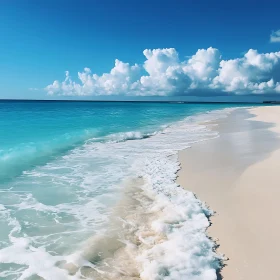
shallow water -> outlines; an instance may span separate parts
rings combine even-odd
[[[233,105],[225,104],[220,105],[147,103],[73,102],[0,102],[0,127],[1,131],[0,162],[0,278],[5,279],[171,279],[216,279],[216,270],[219,265],[219,259],[213,252],[213,243],[205,236],[205,229],[208,225],[208,211],[192,194],[178,187],[175,182],[176,173],[179,168],[176,156],[176,151],[189,147],[192,143],[218,137],[217,133],[198,123],[209,120],[226,117]]]

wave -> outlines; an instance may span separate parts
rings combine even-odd
[[[0,180],[3,181],[14,178],[14,177],[22,174],[22,172],[29,170],[39,165],[44,164],[58,156],[72,149],[78,145],[84,143],[87,139],[92,138],[99,132],[91,128],[86,130],[80,131],[65,134],[60,136],[49,140],[39,142],[35,142],[23,143],[17,146],[10,148],[0,150]]]
[[[105,137],[105,141],[112,142],[120,142],[132,140],[136,140],[145,139],[155,135],[158,133],[157,131],[153,132],[148,132],[134,131],[130,131],[128,132],[124,132],[108,135],[109,136]]]
[[[101,137],[97,137],[97,132],[93,130],[86,130],[79,133],[62,135],[62,136],[50,141],[33,143],[35,142],[21,144],[19,146],[4,150],[0,150],[0,180],[12,179],[16,176],[21,175],[24,171],[28,171],[38,165],[44,164],[51,160],[55,159],[56,157],[66,153],[79,145],[86,143],[101,142],[122,142],[132,140],[146,139],[158,133],[157,131],[153,132],[132,131],[109,134],[109,135]]]

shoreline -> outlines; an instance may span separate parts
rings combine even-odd
[[[221,262],[213,251],[214,243],[207,238],[206,229],[209,225],[208,209],[200,204],[193,194],[179,187],[176,182],[177,172],[180,167],[177,158],[178,151],[190,147],[195,143],[218,137],[218,132],[208,130],[205,125],[200,125],[203,121],[213,122],[220,118],[225,118],[232,109],[223,106],[185,108],[183,113],[178,107],[171,113],[180,111],[184,118],[160,127],[158,131],[149,137],[134,137],[134,130],[122,141],[90,141],[84,145],[77,147],[64,157],[59,157],[46,165],[40,166],[14,181],[14,190],[3,193],[1,206],[5,217],[3,225],[7,228],[7,244],[0,248],[0,275],[23,277],[32,273],[31,277],[49,279],[79,279],[85,277],[89,279],[143,279],[147,280],[162,279],[214,280]],[[18,226],[33,219],[34,223],[26,231]],[[6,198],[11,200],[13,207],[13,213],[4,206]],[[26,196],[18,197],[15,191],[20,191],[26,186]],[[52,204],[42,196],[41,187],[47,187],[44,196],[52,198]],[[37,183],[29,189],[30,180]],[[40,235],[33,237],[40,229]],[[50,215],[58,219],[48,219]],[[38,254],[41,261],[37,265]],[[22,239],[26,245],[22,246]]]
[[[215,121],[211,129],[219,132],[221,137],[193,145],[190,149],[179,151],[178,158],[181,165],[177,180],[178,184],[187,190],[191,191],[215,213],[210,219],[211,225],[207,231],[209,237],[217,242],[217,254],[225,256],[224,265],[220,272],[222,279],[228,280],[251,279],[257,280],[265,279],[278,280],[280,274],[277,268],[278,253],[280,246],[277,242],[280,230],[277,213],[280,207],[277,207],[280,190],[276,184],[280,178],[277,173],[280,166],[280,152],[279,147],[280,119],[276,120],[280,113],[280,106],[267,106],[248,109],[236,109],[226,118]]]

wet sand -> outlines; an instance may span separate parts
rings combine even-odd
[[[184,150],[179,153],[179,158],[182,168],[178,174],[178,183],[183,187],[195,193],[198,198],[206,203],[216,213],[211,219],[212,224],[208,230],[209,236],[217,240],[219,247],[216,251],[228,258],[221,272],[222,278],[226,280],[266,280],[280,280],[280,271],[278,264],[280,249],[280,221],[278,213],[280,209],[280,140],[278,136],[280,132],[280,107],[276,106],[249,109],[237,109],[227,118],[218,121],[212,129],[218,130],[220,134],[219,138],[195,144],[189,149]]]

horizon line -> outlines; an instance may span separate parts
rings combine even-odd
[[[0,98],[0,102],[3,101],[17,101],[22,102],[26,101],[37,102],[120,102],[118,103],[123,102],[144,103],[179,103],[177,104],[184,103],[214,103],[240,103],[252,104],[273,103],[280,103],[280,101],[274,100],[251,101],[194,101],[174,100],[91,100],[71,99],[24,99],[18,98],[20,99],[14,98]]]

